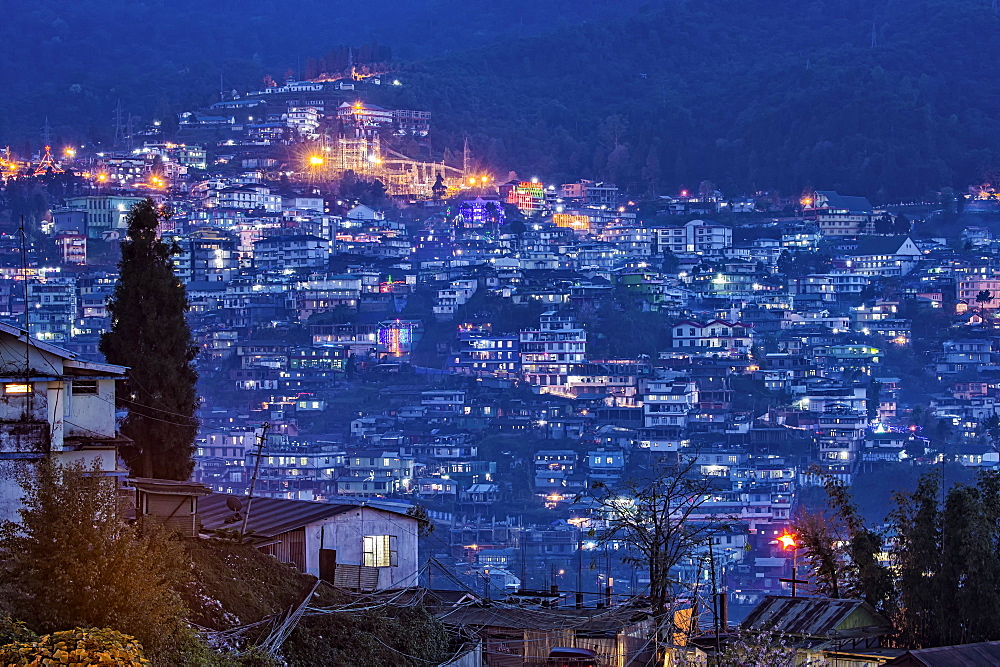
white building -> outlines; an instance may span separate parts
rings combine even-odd
[[[569,315],[562,315],[555,311],[549,311],[541,315],[539,330],[520,331],[519,341],[522,372],[526,382],[541,387],[541,391],[552,391],[567,384],[571,366],[585,363],[587,332],[578,326],[574,317]]]
[[[682,227],[675,227],[653,228],[656,238],[657,252],[662,253],[668,251],[674,254],[690,253],[707,254],[719,252],[723,249],[732,245],[732,228],[724,225],[715,224],[701,219],[690,221]]]
[[[296,567],[301,571],[321,578],[339,587],[360,590],[399,589],[417,585],[418,559],[417,555],[418,521],[406,513],[406,507],[374,506],[370,504],[337,504],[269,498],[254,498],[249,507],[247,531],[264,540],[260,550]],[[212,494],[199,499],[199,515],[206,531],[239,525],[227,503],[230,497],[222,494]],[[239,518],[247,509],[246,498]]]
[[[740,322],[729,322],[722,320],[713,320],[704,324],[693,320],[687,320],[679,323],[673,327],[673,348],[679,351],[685,351],[695,354],[707,354],[723,356],[740,356],[749,354],[753,342],[751,330],[751,325]]]
[[[109,474],[124,472],[117,469],[117,447],[131,442],[117,433],[115,415],[115,382],[125,377],[125,367],[81,360],[67,350],[32,339],[28,342],[22,330],[0,322],[0,363],[5,370],[0,380],[3,397],[0,401],[0,519],[16,521],[23,494],[15,479],[18,473],[51,456],[60,463],[81,462],[88,467],[98,462],[101,472]]]
[[[649,381],[646,385],[645,392],[642,397],[644,426],[647,428],[670,427],[681,429],[687,426],[688,414],[695,409],[698,402],[698,390],[695,382],[685,379]]]

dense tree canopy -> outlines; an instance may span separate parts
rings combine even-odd
[[[185,315],[188,305],[185,288],[175,276],[171,257],[175,249],[156,236],[159,221],[169,214],[148,198],[135,205],[128,217],[128,238],[121,243],[122,256],[118,266],[120,277],[108,306],[112,330],[102,336],[100,348],[108,362],[129,367],[128,378],[118,393],[119,403],[129,411],[121,432],[134,440],[134,446],[122,451],[134,475],[184,480],[191,474],[197,425],[194,414],[198,404],[195,386],[198,376],[192,362],[197,353]]]
[[[475,154],[497,169],[562,178],[605,178],[642,193],[655,186],[695,190],[702,179],[711,179],[725,191],[776,188],[793,196],[809,185],[887,199],[922,196],[928,190],[994,180],[997,176],[1000,97],[987,82],[1000,49],[998,21],[989,1],[926,0],[909,3],[865,3],[854,0],[710,0],[696,3],[672,2],[615,23],[587,24],[477,52],[443,57],[423,67],[415,85],[407,87],[415,106],[433,109],[438,141],[459,146],[466,135]]]

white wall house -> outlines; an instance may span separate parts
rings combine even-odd
[[[0,322],[0,519],[16,520],[22,494],[16,480],[17,473],[49,457],[64,463],[80,461],[89,466],[98,461],[101,471],[110,474],[118,473],[117,462],[118,446],[131,442],[117,434],[115,416],[115,382],[125,376],[126,367],[80,360],[73,352],[33,339],[28,340],[21,329]]]
[[[418,559],[417,551],[418,521],[405,513],[404,509],[391,509],[364,504],[339,504],[268,498],[254,498],[250,505],[248,529],[258,541],[260,550],[315,576],[323,578],[341,587],[362,590],[398,589],[417,585]],[[200,499],[198,507],[203,529],[207,531],[223,528],[239,528],[241,519],[227,505],[228,495],[213,494]],[[243,513],[248,502],[243,497]]]

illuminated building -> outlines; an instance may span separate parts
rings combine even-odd
[[[86,236],[78,232],[69,231],[65,232],[58,232],[55,236],[55,242],[60,252],[60,261],[65,264],[73,264],[82,265],[86,264],[87,251],[86,250]]]
[[[565,213],[557,213],[552,216],[553,222],[557,227],[568,228],[579,231],[589,232],[591,224],[590,217],[586,215],[581,215]]]
[[[803,215],[808,219],[815,219],[823,236],[853,236],[864,232],[871,223],[876,213],[867,199],[863,197],[841,195],[834,191],[816,191],[805,196],[800,200],[803,210]]]
[[[352,104],[344,101],[337,109],[337,117],[342,123],[349,124],[365,128],[377,128],[391,125],[393,121],[393,111],[358,101]]]
[[[380,322],[377,335],[378,346],[377,351],[381,357],[385,355],[396,358],[404,357],[409,355],[422,330],[422,323],[418,320],[403,320],[398,319]]]
[[[511,181],[500,186],[500,192],[506,202],[515,205],[526,216],[538,215],[545,207],[545,196],[544,187],[539,181],[532,181]]]
[[[504,224],[505,216],[502,203],[496,199],[486,200],[478,196],[476,199],[463,201],[459,206],[459,213],[463,227],[481,227],[488,224]]]

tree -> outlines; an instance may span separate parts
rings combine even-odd
[[[977,294],[975,298],[976,303],[980,305],[980,309],[992,302],[994,300],[994,296],[990,290],[980,290]]]
[[[19,525],[9,521],[0,530],[0,552],[9,569],[3,593],[14,614],[38,632],[52,632],[77,626],[110,627],[137,637],[152,655],[171,650],[185,635],[183,620],[184,607],[175,591],[191,573],[179,544],[160,530],[142,531],[134,524],[126,522],[114,479],[100,474],[98,468],[88,469],[79,463],[61,467],[48,459],[37,466],[34,474],[27,472],[18,480],[25,492]]]
[[[910,494],[897,493],[894,497],[895,507],[889,515],[899,533],[891,554],[897,577],[900,611],[894,622],[900,644],[904,646],[926,647],[939,644],[938,596],[936,575],[940,570],[940,552],[941,536],[938,497],[940,489],[940,476],[935,473],[928,473],[921,478],[915,491]]]
[[[670,571],[727,524],[725,518],[715,522],[693,520],[702,505],[714,493],[710,479],[699,474],[696,456],[680,456],[677,464],[656,469],[648,479],[630,480],[613,489],[598,481],[590,492],[598,513],[608,522],[606,530],[594,534],[600,544],[618,543],[626,546],[629,555],[623,558],[624,562],[647,569],[650,578],[649,595],[653,613],[658,625],[657,633],[661,639],[670,632],[666,626],[672,618],[672,604],[674,600],[674,587]]]
[[[911,224],[908,218],[904,214],[900,213],[895,218],[893,224],[893,233],[899,235],[909,234]]]
[[[875,219],[874,224],[876,234],[883,235],[892,234],[894,229],[894,221],[892,215],[888,213],[883,213],[882,215]]]
[[[121,428],[122,433],[133,440],[134,445],[122,450],[132,474],[167,479],[187,480],[193,468],[194,443],[198,425],[194,415],[199,403],[196,392],[197,375],[192,362],[197,353],[185,315],[188,305],[185,289],[175,275],[171,255],[178,250],[156,237],[157,225],[171,215],[168,210],[159,208],[149,197],[135,205],[129,214],[127,239],[121,243],[120,277],[108,305],[112,329],[101,337],[100,349],[109,363],[124,365],[130,369],[118,396],[120,407],[129,410]]]
[[[823,484],[829,513],[804,512],[796,519],[794,527],[804,556],[811,569],[813,588],[823,596],[835,598],[861,598],[883,613],[890,615],[895,612],[894,591],[891,571],[877,559],[883,551],[884,536],[866,525],[848,488],[831,476],[824,476]],[[812,468],[813,474],[821,474],[817,468]]]

